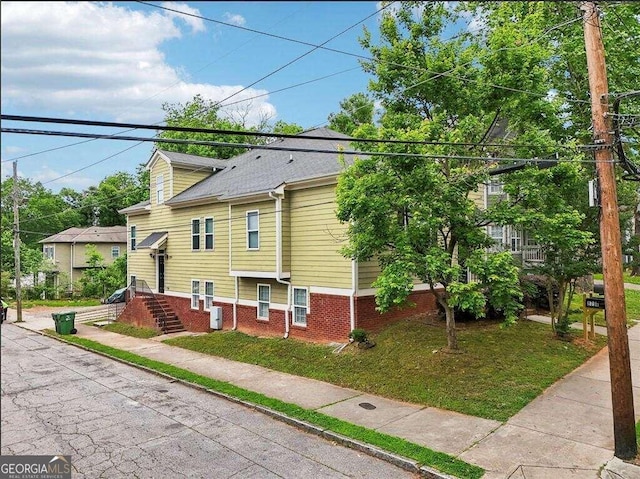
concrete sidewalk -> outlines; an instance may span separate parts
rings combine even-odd
[[[138,339],[109,332],[93,326],[77,324],[78,336],[223,381],[359,425],[408,440],[435,450],[447,453],[486,469],[485,479],[512,478],[595,479],[600,477],[600,470],[606,463],[616,477],[640,478],[640,468],[613,460],[613,431],[607,349],[602,350],[586,363],[558,382],[505,423],[379,397],[317,381],[166,345],[158,341],[172,335],[150,339]],[[629,330],[636,416],[640,419],[640,325]],[[33,330],[53,329],[52,316],[24,314],[22,327]],[[625,472],[624,468],[631,470],[631,475]]]

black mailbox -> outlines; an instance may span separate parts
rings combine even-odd
[[[588,297],[586,298],[585,299],[585,307],[592,309],[605,309],[605,299],[602,297]]]
[[[604,284],[595,284],[593,288],[593,292],[597,294],[604,295]]]

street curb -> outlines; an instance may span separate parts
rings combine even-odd
[[[421,466],[416,461],[389,452],[372,445],[358,441],[312,424],[289,416],[264,406],[252,403],[229,395],[170,375],[102,352],[91,349],[82,345],[67,341],[63,338],[47,334],[41,331],[25,328],[20,325],[15,325],[21,328],[84,350],[136,368],[184,385],[213,395],[256,411],[306,432],[385,461],[410,472],[418,474],[427,479],[459,479],[454,476],[448,475],[427,466]]]

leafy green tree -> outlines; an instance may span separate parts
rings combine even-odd
[[[459,20],[458,13],[445,2],[404,2],[393,14],[384,13],[380,23],[380,41],[375,45],[368,30],[360,41],[374,59],[361,62],[365,71],[373,75],[369,90],[385,109],[379,128],[364,124],[353,132],[356,137],[434,142],[422,145],[379,145],[377,152],[432,155],[433,159],[404,156],[379,156],[358,160],[341,175],[337,188],[338,218],[348,224],[348,244],[343,250],[344,255],[360,260],[377,258],[382,272],[373,284],[377,289],[376,300],[380,311],[405,304],[416,279],[429,284],[446,316],[448,349],[457,349],[454,307],[465,309],[481,315],[489,300],[504,313],[508,322],[514,321],[521,294],[517,287],[517,270],[506,254],[484,254],[491,242],[482,228],[490,219],[490,211],[482,211],[473,199],[480,185],[488,181],[490,157],[507,155],[541,156],[554,144],[552,134],[562,123],[556,114],[558,105],[547,100],[548,75],[545,65],[552,50],[527,40],[542,31],[542,25],[533,16],[525,33],[513,29],[492,33],[489,39],[475,37],[470,31],[446,41],[442,40],[444,31]],[[508,119],[509,139],[539,146],[523,148],[466,148],[459,143],[481,143],[489,137],[499,119]],[[518,40],[523,45],[514,55],[502,56],[503,44]],[[467,284],[462,277],[467,268],[481,280],[475,284]],[[503,282],[493,280],[497,270],[505,271]]]
[[[95,245],[89,244],[85,246],[88,268],[84,273],[80,280],[82,296],[87,297],[106,297],[107,293],[116,289],[126,286],[126,255],[116,259],[111,265],[107,266],[102,256],[97,249]]]
[[[117,172],[105,178],[95,187],[88,187],[79,201],[80,209],[88,220],[90,225],[107,226],[126,225],[126,217],[117,211],[149,198],[148,172],[142,173],[140,166],[136,175],[125,172]]]
[[[340,175],[337,188],[337,216],[347,227],[348,244],[342,249],[343,255],[361,261],[376,258],[382,271],[372,286],[377,287],[376,302],[380,312],[406,305],[416,279],[429,285],[438,302],[445,311],[448,349],[458,349],[454,308],[459,308],[483,317],[488,300],[505,314],[508,322],[514,322],[521,294],[517,290],[517,270],[510,260],[510,255],[483,253],[492,242],[480,227],[486,220],[486,215],[473,200],[472,195],[487,178],[486,166],[481,160],[474,163],[448,159],[444,154],[442,160],[432,161],[410,156],[378,156],[357,160]],[[383,127],[377,132],[393,138],[412,141],[436,137],[443,132],[438,122],[424,121],[409,131],[396,130],[386,126],[383,118]],[[397,152],[404,147],[406,154],[426,153],[431,151],[427,145],[400,146],[383,144],[378,147],[381,152]],[[482,280],[470,285],[463,279],[468,268]],[[355,131],[373,137],[371,126],[365,131]],[[499,279],[494,273],[502,269],[503,274]],[[493,285],[496,289],[492,297],[489,293]],[[461,129],[449,133],[462,134]]]
[[[542,170],[530,169],[512,174],[505,178],[504,189],[509,198],[497,204],[491,212],[494,221],[499,224],[511,224],[525,231],[540,247],[544,255],[544,262],[534,267],[533,271],[546,277],[552,321],[552,329],[559,334],[565,334],[569,328],[568,315],[577,280],[598,269],[600,253],[596,240],[596,233],[583,211],[587,202],[586,180],[589,171],[579,163],[566,162],[552,168]],[[557,300],[553,296],[553,284],[557,284],[559,293]]]
[[[345,99],[340,102],[340,111],[337,113],[331,113],[328,118],[329,128],[347,135],[352,135],[357,128],[362,125],[374,123],[374,101],[363,93],[357,93]]]
[[[168,126],[174,126],[196,128],[204,128],[226,130],[247,130],[242,124],[220,116],[219,108],[213,101],[204,99],[201,95],[196,95],[192,100],[184,104],[164,104],[163,109],[165,113],[165,121]],[[247,150],[243,148],[228,146],[221,147],[192,144],[182,144],[164,143],[160,140],[155,144],[158,148],[166,150],[208,157],[226,159],[237,155]],[[217,134],[165,131],[159,133],[158,138],[189,140],[227,142],[225,143],[259,143],[260,140],[240,135],[226,134]]]
[[[46,237],[73,226],[80,226],[82,222],[82,217],[77,210],[69,209],[63,198],[47,189],[39,182],[34,182],[28,179],[19,178],[18,183],[20,195],[19,213],[21,246],[21,265],[24,273],[26,265],[30,267],[30,258],[36,257],[42,246],[37,242]],[[13,177],[2,182],[1,189],[2,198],[0,222],[2,231],[1,244],[1,262],[2,270],[14,272],[13,233]]]
[[[279,120],[272,126],[274,127],[270,130],[274,133],[286,134],[293,135],[301,133],[304,129],[299,125],[293,123],[289,123]]]

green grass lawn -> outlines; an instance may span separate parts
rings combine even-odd
[[[636,324],[635,321],[640,320],[640,291],[626,289],[625,292],[625,298],[627,322],[628,325],[632,325]],[[575,294],[572,300],[571,309],[572,311],[569,316],[569,317],[572,322],[582,322],[582,311],[583,298],[582,294]],[[596,325],[606,326],[603,312],[599,312],[594,317]]]
[[[511,327],[503,328],[495,322],[459,323],[458,338],[462,354],[443,353],[446,339],[442,323],[435,324],[414,318],[390,326],[377,335],[369,335],[377,346],[366,350],[350,345],[337,355],[332,352],[334,348],[290,339],[253,337],[239,332],[216,332],[206,335],[169,339],[166,343],[205,353],[262,366],[276,370],[316,379],[378,395],[424,405],[437,407],[486,418],[505,421],[557,380],[581,364],[606,344],[606,338],[598,336],[596,344],[586,345],[558,340],[553,337],[550,326],[524,320]]]
[[[623,274],[623,278],[625,283],[637,284],[640,285],[640,276],[631,276],[628,272],[624,272]],[[600,273],[601,274],[594,274],[594,279],[602,280],[604,276]]]
[[[266,396],[234,385],[229,383],[200,375],[181,368],[137,355],[133,353],[110,347],[88,339],[66,335],[61,335],[49,329],[43,332],[49,335],[99,353],[128,362],[189,383],[194,384],[219,393],[282,413],[287,416],[355,440],[364,443],[370,444],[397,455],[415,460],[420,465],[425,465],[462,479],[481,479],[485,471],[481,468],[444,453],[438,452],[403,439],[373,430],[338,419],[313,410],[308,410],[296,405]]]
[[[140,338],[149,338],[154,337],[160,334],[154,329],[152,328],[136,327],[125,323],[115,322],[109,324],[102,327],[102,329],[113,332],[129,336]]]

